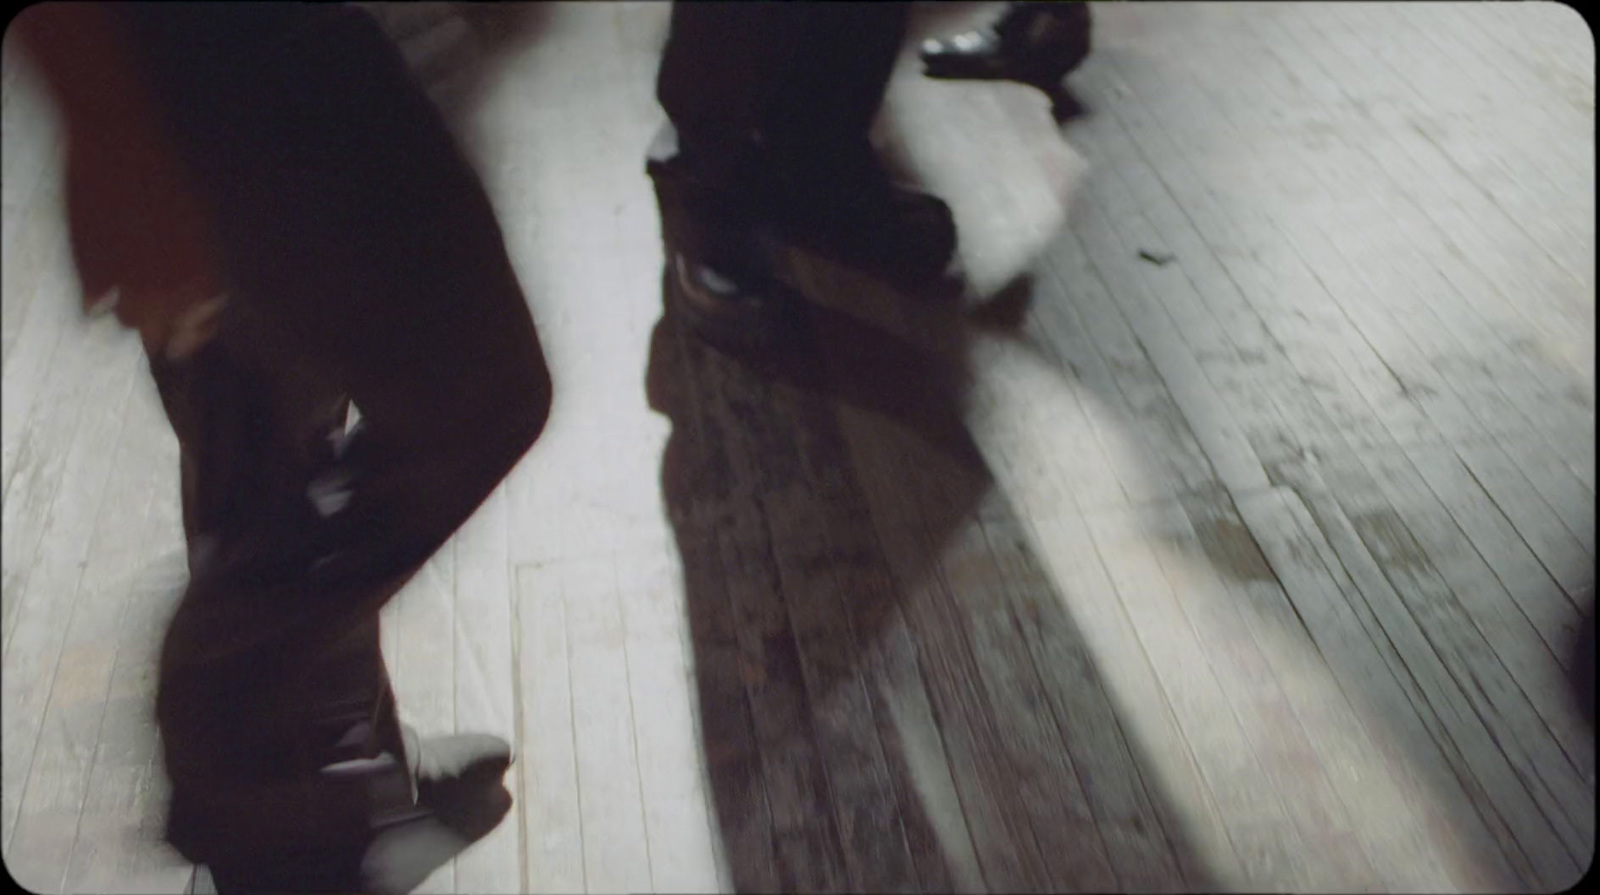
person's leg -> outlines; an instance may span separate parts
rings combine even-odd
[[[764,243],[767,226],[757,201],[770,167],[762,131],[783,91],[783,79],[793,69],[806,29],[810,4],[756,1],[743,3],[674,3],[657,81],[657,98],[669,121],[647,152],[647,169],[655,182],[662,212],[663,234],[669,246],[738,280],[765,279],[771,271]]]
[[[723,346],[773,340],[794,323],[789,317],[798,300],[773,274],[772,229],[758,208],[757,187],[763,176],[761,129],[802,30],[805,4],[758,2],[736,3],[673,3],[668,37],[658,71],[657,99],[669,118],[647,151],[646,167],[656,190],[667,257],[667,302],[701,335]]]
[[[703,146],[705,176],[734,192],[752,187],[765,172],[752,168],[777,164],[803,166],[810,173],[841,148],[865,146],[906,32],[910,7],[904,3],[690,3],[675,3],[657,82],[658,100],[674,126],[684,152],[695,153]],[[755,162],[758,144],[775,156]]]
[[[949,210],[939,200],[893,184],[874,158],[867,138],[906,27],[906,4],[683,3],[674,6],[672,28],[658,78],[658,96],[671,121],[651,148],[647,168],[656,185],[668,250],[668,294],[700,333],[723,345],[781,337],[799,300],[773,273],[775,244],[797,244],[866,270],[919,279],[942,272],[955,243]]]
[[[758,1],[736,3],[673,3],[668,36],[658,71],[656,97],[676,131],[679,147],[703,181],[733,193],[743,193],[755,172],[760,130],[769,123],[771,112],[799,58],[812,4]]]
[[[375,756],[398,747],[399,739],[378,743],[374,720],[393,711],[382,660],[377,651],[376,616],[318,662],[323,671],[282,663],[269,649],[220,661],[197,661],[197,655],[211,648],[229,652],[235,624],[249,623],[252,578],[286,578],[307,562],[318,515],[304,494],[305,487],[333,457],[327,438],[344,403],[335,391],[267,364],[251,350],[250,315],[236,306],[225,311],[219,336],[192,358],[177,363],[154,355],[149,364],[180,446],[185,527],[190,547],[192,581],[174,615],[162,652],[156,713],[173,790],[168,819],[168,840],[189,858],[210,864],[223,892],[273,885],[290,889],[356,884],[372,806],[358,787],[309,787],[304,784],[323,763]],[[305,718],[292,696],[314,693],[323,710]],[[369,735],[336,749],[342,735],[366,721]],[[404,788],[394,785],[395,804]]]
[[[791,62],[774,85],[772,102],[766,108],[762,129],[770,144],[786,155],[788,164],[826,163],[827,154],[844,149],[867,148],[871,128],[878,113],[909,24],[909,4],[896,2],[841,2],[806,4],[806,15],[788,58]]]
[[[287,27],[241,29],[232,4],[210,7],[184,4],[145,14],[143,34],[186,153],[212,200],[236,300],[261,319],[252,349],[272,358],[305,358],[306,373],[335,380],[361,411],[362,425],[342,462],[355,478],[350,502],[332,525],[342,539],[315,569],[313,586],[383,588],[421,563],[487,495],[543,428],[551,385],[531,320],[486,194],[434,109],[411,80],[403,61],[366,16],[351,8],[270,4],[297,17]],[[374,609],[319,600],[315,620]],[[206,52],[228,28],[246,33],[229,52]]]
[[[909,3],[842,3],[808,4],[810,10],[789,72],[780,86],[763,128],[771,158],[765,197],[787,241],[852,266],[889,275],[900,281],[922,284],[944,270],[955,248],[955,226],[948,207],[937,198],[893,181],[869,139],[909,25]]]
[[[221,336],[201,353],[226,369],[245,370],[256,403],[277,407],[304,382],[335,382],[360,408],[364,424],[321,478],[329,498],[318,513],[307,496],[311,475],[267,476],[262,505],[280,522],[259,538],[230,538],[192,582],[164,646],[159,714],[174,791],[174,820],[205,832],[202,859],[223,861],[234,883],[302,888],[325,877],[266,878],[272,867],[373,879],[360,860],[376,847],[373,819],[411,798],[376,636],[376,612],[488,494],[537,436],[548,412],[550,385],[533,327],[483,190],[397,55],[369,21],[351,9],[284,7],[139,7],[132,14],[176,131],[213,204],[234,292]],[[386,751],[403,773],[369,765],[328,768],[346,754],[366,760]],[[204,363],[191,372],[198,383],[211,380]]]

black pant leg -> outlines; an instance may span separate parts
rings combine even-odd
[[[897,2],[808,3],[804,26],[790,69],[780,78],[763,129],[771,142],[803,161],[817,153],[826,154],[835,149],[864,147],[881,105],[909,26],[909,4]]]
[[[374,610],[483,500],[541,431],[549,407],[550,381],[534,328],[487,196],[433,106],[417,87],[398,52],[362,12],[340,7],[269,3],[273,28],[238,26],[232,4],[140,7],[148,59],[189,159],[214,206],[233,296],[262,321],[258,350],[303,359],[339,383],[360,410],[364,423],[349,460],[362,476],[342,522],[342,539],[318,563],[309,586],[350,595],[296,608],[305,629]],[[223,39],[238,45],[225,52],[213,49]]]
[[[202,563],[166,634],[157,711],[173,788],[174,841],[192,833],[185,853],[288,888],[349,884],[372,810],[369,791],[331,783],[313,772],[331,732],[365,712],[379,732],[372,746],[399,740],[377,640],[377,611],[484,499],[536,437],[548,412],[550,384],[533,326],[482,187],[394,49],[359,12],[324,5],[138,5],[129,13],[177,140],[212,206],[232,295],[221,333],[190,365],[167,376],[164,397],[184,378],[206,397],[195,410],[169,400],[175,429],[225,433],[233,451],[215,449],[202,437],[189,462],[196,485],[185,520],[196,533],[218,525],[226,532],[214,562]],[[325,519],[309,506],[305,468],[287,460],[323,422],[318,413],[239,414],[237,407],[295,407],[309,385],[332,383],[359,406],[365,424],[338,462],[349,478],[350,503]],[[264,438],[270,449],[239,459],[251,437]]]
[[[675,2],[672,7],[668,37],[658,71],[657,100],[681,134],[717,133],[743,138],[766,123],[784,80],[797,64],[812,4],[766,0],[739,3]]]
[[[341,428],[347,402],[335,382],[309,373],[295,359],[264,352],[250,308],[234,304],[225,310],[217,338],[189,360],[151,359],[151,369],[180,445],[185,513],[192,579],[174,614],[161,652],[156,713],[172,792],[167,834],[174,847],[232,881],[294,889],[355,886],[360,856],[376,805],[368,786],[318,784],[317,769],[331,762],[390,754],[397,764],[388,778],[390,808],[406,808],[405,748],[394,722],[394,701],[380,647],[376,611],[315,653],[268,641],[242,647],[242,633],[258,626],[261,615],[293,611],[294,602],[274,602],[265,582],[292,588],[321,550],[321,518],[307,494],[310,483],[334,466],[333,432]]]
[[[909,6],[904,3],[747,2],[743,3],[675,2],[668,37],[658,75],[657,95],[687,152],[702,148],[714,158],[696,161],[704,176],[724,178],[729,189],[741,189],[738,153],[749,151],[748,138],[759,131],[768,146],[797,147],[790,155],[802,155],[801,149],[864,143],[878,110],[908,24]]]

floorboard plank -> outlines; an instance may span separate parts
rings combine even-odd
[[[668,6],[549,4],[532,30],[503,45],[480,95],[450,113],[488,185],[556,378],[556,405],[541,442],[387,614],[382,636],[406,717],[428,732],[491,730],[515,741],[513,818],[425,884],[425,891],[713,891],[844,888],[973,892],[995,889],[1522,891],[1567,884],[1593,846],[1593,739],[1567,693],[1574,634],[1592,596],[1595,476],[1593,44],[1557,4],[1097,4],[1094,53],[1068,80],[1089,113],[1058,130],[1040,93],[1017,84],[928,80],[908,43],[878,132],[894,161],[951,202],[970,288],[964,306],[927,301],[797,254],[785,262],[815,304],[804,361],[730,362],[661,320],[659,222],[639,156],[661,118],[652,87]],[[172,440],[128,339],[79,325],[50,113],[8,41],[0,71],[3,574],[0,603],[6,697],[1,824],[8,864],[47,891],[180,891],[201,880],[159,841],[164,783],[149,712],[152,654],[182,578]],[[993,7],[919,14],[918,36],[988,19]],[[422,76],[449,88],[462,46],[417,56]],[[1022,311],[1013,327],[994,291],[1016,280]]]
[[[455,540],[450,539],[434,554],[399,594],[384,608],[381,625],[392,630],[394,650],[387,659],[400,718],[424,737],[453,733],[456,727],[454,634],[455,570],[454,556]],[[438,895],[456,892],[455,858],[435,870],[417,889],[425,895]]]
[[[587,892],[576,751],[563,576],[560,566],[519,566],[516,571],[517,680],[523,709],[518,733],[521,791],[517,795],[526,851],[527,891],[535,893]]]
[[[514,755],[519,753],[515,641],[512,604],[516,597],[508,552],[505,489],[498,488],[456,534],[453,628],[454,732],[488,732],[513,742]],[[455,860],[456,888],[460,892],[510,895],[524,891],[521,811],[514,809],[500,826]],[[514,795],[520,792],[521,762],[515,762],[507,774],[506,786]]]
[[[563,568],[562,597],[564,602],[579,802],[583,832],[586,891],[594,893],[635,892],[651,888],[649,846],[645,830],[630,682],[632,676],[616,589],[617,577],[612,556],[574,560]]]
[[[1574,856],[1581,855],[1593,839],[1592,802],[1584,806],[1582,778],[1567,761],[1447,587],[1443,584],[1374,478],[1390,473],[1387,463],[1368,463],[1365,470],[1349,460],[1334,461],[1317,470],[1294,474],[1301,492],[1324,492],[1334,496],[1351,531],[1365,548],[1366,556],[1342,556],[1391,640],[1400,648],[1413,674],[1421,679],[1425,669],[1442,675],[1434,684],[1447,698],[1460,703],[1455,712],[1463,728],[1452,728],[1451,736],[1464,749],[1502,756],[1547,823]],[[1518,792],[1491,788],[1502,811],[1513,808]],[[1333,512],[1326,500],[1317,495],[1309,499],[1314,517]],[[1491,785],[1491,771],[1476,770],[1486,787]],[[1330,533],[1337,551],[1344,535]],[[1370,577],[1375,567],[1385,579]],[[1494,749],[1485,748],[1484,733]],[[1438,709],[1438,696],[1429,695]],[[1543,831],[1521,835],[1549,835]]]
[[[40,478],[28,480],[28,491],[15,502],[40,508],[41,517],[7,519],[7,523],[36,527],[37,551],[7,557],[21,566],[26,578],[12,582],[24,588],[15,598],[13,626],[4,656],[12,672],[3,679],[5,703],[3,786],[7,849],[15,839],[25,786],[37,752],[52,687],[60,670],[81,588],[82,576],[101,509],[129,394],[142,354],[126,335],[106,323],[84,334],[72,364],[61,369],[54,378],[65,383],[63,426],[34,429],[31,450],[38,453]]]
[[[1424,786],[1421,803],[1435,806],[1430,826],[1443,827],[1435,834],[1461,838],[1454,869],[1467,875],[1472,887],[1516,889],[1531,882],[1533,870],[1491,809],[1485,816],[1486,800],[1454,772],[1461,760],[1435,734],[1437,723],[1420,715],[1425,705],[1414,693],[1415,685],[1395,676],[1398,659],[1372,639],[1368,626],[1349,601],[1354,587],[1346,578],[1342,566],[1328,567],[1332,552],[1323,542],[1308,512],[1293,493],[1275,490],[1246,498],[1239,503],[1240,514],[1291,599],[1294,608],[1362,718],[1373,740],[1388,751],[1396,765],[1413,769]]]
[[[103,543],[85,574],[86,584],[99,584],[126,600],[117,623],[113,668],[105,696],[79,823],[62,886],[63,892],[179,893],[193,878],[191,866],[162,841],[167,785],[163,774],[153,709],[158,651],[164,627],[187,580],[180,515],[177,446],[165,422],[159,400],[149,383],[138,383],[131,397],[126,426],[127,464],[119,473],[145,490],[150,497],[143,526],[127,526],[120,519],[115,530],[130,541],[124,547]]]
[[[1408,765],[1367,732],[1358,713],[1365,700],[1348,698],[1341,688],[1340,675],[1330,663],[1338,656],[1324,656],[1285,590],[1294,577],[1279,578],[1234,505],[1220,494],[1186,496],[1182,502],[1199,549],[1225,581],[1229,597],[1239,602],[1234,622],[1250,633],[1319,756],[1322,765],[1349,812],[1367,852],[1386,885],[1412,892],[1471,885],[1455,868],[1468,846],[1445,824]],[[1226,621],[1227,606],[1217,606]]]
[[[681,567],[665,543],[633,554],[623,554],[617,565],[618,593],[622,607],[645,822],[654,891],[717,892],[720,886],[712,839],[716,836],[695,727],[692,651],[687,658],[683,648],[690,643],[680,597]]]
[[[1016,626],[1026,644],[1053,711],[1063,742],[1079,771],[1087,804],[1116,873],[1118,887],[1126,891],[1176,891],[1186,888],[1172,841],[1166,836],[1147,789],[1146,772],[1130,748],[1116,712],[1105,693],[1097,671],[1064,614],[1049,578],[1027,545],[1027,537],[1014,526],[984,522],[983,536],[1001,570]]]

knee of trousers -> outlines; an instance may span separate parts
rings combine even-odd
[[[426,507],[417,530],[431,552],[492,493],[534,444],[548,423],[552,407],[552,380],[536,341],[525,350],[520,350],[509,360],[501,353],[488,377],[479,372],[470,408],[452,419],[437,453],[431,453],[427,465],[434,471],[426,480],[417,480],[418,492],[413,497],[416,505]]]
[[[489,491],[513,468],[536,441],[548,423],[553,403],[553,383],[542,350],[530,324],[524,343],[500,363],[491,381],[486,384],[488,397],[472,414],[469,452],[478,455],[476,465],[488,478],[484,483]]]
[[[537,347],[519,367],[511,382],[506,401],[505,417],[510,424],[506,449],[512,454],[510,464],[514,464],[533,445],[548,423],[553,403],[553,383],[541,349],[537,351]]]

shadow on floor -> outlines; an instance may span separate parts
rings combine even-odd
[[[1208,877],[1118,721],[1081,639],[962,424],[964,319],[954,308],[915,309],[869,285],[815,265],[798,273],[813,297],[809,326],[787,350],[737,359],[708,350],[667,313],[654,331],[646,384],[652,406],[673,423],[662,466],[662,486],[683,563],[705,753],[724,853],[736,891],[893,891],[1207,889]]]

